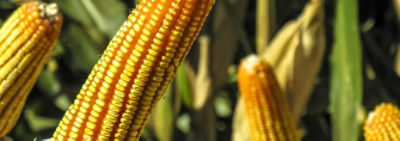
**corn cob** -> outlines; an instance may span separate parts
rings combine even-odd
[[[152,110],[163,95],[174,74],[196,38],[215,0],[142,0],[129,16],[112,40],[103,55],[93,69],[73,104],[68,110],[54,133],[52,140],[62,141],[63,140],[138,140]]]
[[[26,100],[27,96],[37,79],[44,65],[45,64],[58,37],[62,21],[62,17],[58,10],[57,5],[53,4],[47,4],[39,2],[30,2],[23,5],[14,12],[4,24],[0,30],[0,137],[5,136],[12,128],[15,124],[20,114]]]
[[[391,104],[384,103],[376,107],[374,112],[370,114],[369,115],[364,125],[364,136],[367,141],[386,140],[400,140],[400,111],[395,105]]]
[[[298,138],[293,120],[290,114],[285,95],[282,94],[272,69],[269,65],[255,56],[249,56],[242,61],[239,67],[238,74],[238,80],[240,92],[245,104],[246,113],[251,133],[251,139],[254,141],[278,140],[296,141],[300,139]]]

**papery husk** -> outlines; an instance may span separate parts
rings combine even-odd
[[[270,64],[276,73],[278,81],[281,87],[283,92],[287,94],[290,109],[296,124],[303,113],[315,82],[315,80],[319,71],[325,50],[325,33],[323,23],[323,0],[311,0],[306,6],[301,16],[297,20],[287,23],[279,32],[262,54],[262,58]]]
[[[400,21],[400,0],[393,0],[395,9],[398,17],[399,23]]]
[[[275,26],[276,24],[274,18],[275,20],[275,0],[257,0],[256,9],[256,49],[258,53],[261,53],[265,48],[268,44],[273,32],[274,32]]]
[[[396,73],[400,78],[400,44],[397,45],[397,50],[394,62],[394,68]]]
[[[233,121],[234,121],[233,124],[232,141],[249,141],[251,140],[250,135],[249,122],[248,124],[247,117],[244,115],[246,114],[245,107],[243,100],[240,96],[237,101],[237,103],[234,114]]]

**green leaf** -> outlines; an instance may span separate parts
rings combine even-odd
[[[192,92],[186,72],[185,63],[185,61],[178,69],[176,76],[177,83],[178,89],[178,90],[181,94],[182,98],[182,101],[185,106],[189,108],[192,108],[193,104],[193,97],[191,92]]]
[[[182,114],[177,118],[176,123],[176,127],[182,132],[186,134],[188,134],[190,132],[191,128],[190,129],[191,118],[189,114],[188,113],[184,113]]]
[[[119,28],[127,17],[128,11],[126,6],[119,0],[82,0],[81,2],[88,12],[89,14],[93,19],[95,23],[99,29],[101,31],[109,37],[113,37]]]
[[[70,51],[71,57],[68,61],[70,61],[69,64],[72,69],[76,71],[79,70],[87,72],[90,72],[92,68],[99,58],[100,57],[100,53],[91,39],[88,34],[86,34],[84,30],[81,27],[74,24],[71,24],[71,25],[67,31],[66,36],[63,36],[67,38],[66,41],[66,50]]]
[[[173,99],[171,98],[172,94],[172,90],[171,88],[171,84],[167,89],[164,98],[161,99],[157,105],[155,111],[153,115],[154,121],[154,128],[156,136],[159,141],[170,141],[172,140],[173,126],[173,106],[172,108]]]
[[[136,6],[137,5],[140,3],[140,0],[134,0]]]
[[[330,104],[333,126],[333,141],[358,141],[360,125],[357,119],[357,111],[361,108],[362,96],[362,74],[361,49],[358,24],[358,15],[357,0],[337,0],[334,30],[334,46],[331,60],[332,78],[330,96]]]
[[[232,115],[231,105],[232,105],[227,92],[225,91],[220,91],[216,96],[214,103],[215,110],[217,115],[220,117],[228,118],[229,117]]]
[[[0,8],[3,9],[10,9],[15,8],[15,4],[13,0],[0,0]]]
[[[91,26],[93,23],[91,16],[85,8],[82,3],[81,0],[54,0],[54,1],[59,7],[63,13],[64,14],[69,17],[78,22],[86,26]]]
[[[60,109],[64,111],[68,111],[67,110],[72,103],[69,98],[66,94],[62,94],[56,98],[54,102],[55,106]]]
[[[11,136],[9,136],[13,138],[13,140],[28,141],[32,140],[33,136],[34,137],[36,136],[30,131],[29,126],[25,124],[22,122],[17,122],[13,129],[11,133],[11,135],[14,134],[16,135]]]
[[[38,87],[44,92],[50,95],[53,95],[59,92],[61,88],[61,86],[54,73],[55,72],[52,72],[46,68],[44,69],[43,69],[41,73],[37,82]]]
[[[64,54],[64,49],[61,43],[59,42],[61,41],[57,41],[53,51],[52,50],[51,56],[56,57],[60,56]]]
[[[237,65],[230,65],[228,68],[228,76],[229,76],[228,78],[230,83],[236,83],[238,80],[237,72],[238,70]]]
[[[58,125],[59,121],[58,119],[49,118],[36,115],[35,110],[34,112],[33,108],[29,108],[25,110],[25,119],[26,119],[29,126],[32,130],[33,132],[37,132],[48,129],[56,127]]]

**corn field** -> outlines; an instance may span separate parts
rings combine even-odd
[[[118,140],[167,141],[258,141],[277,140],[281,141],[318,140],[325,141],[400,140],[400,0],[165,0],[0,0],[0,141]]]

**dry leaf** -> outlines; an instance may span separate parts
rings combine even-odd
[[[262,51],[268,44],[272,34],[275,28],[275,4],[274,6],[275,2],[274,0],[257,0],[256,9],[256,48],[258,53],[261,53]]]
[[[315,82],[315,79],[320,69],[322,59],[325,49],[325,37],[323,23],[323,0],[313,0],[307,4],[307,5],[301,16],[296,20],[289,23],[281,29],[264,53],[262,57],[271,64],[275,71],[279,82],[283,91],[287,94],[289,102],[289,106],[297,124],[297,122],[303,113],[310,95]]]
[[[193,122],[192,126],[194,126],[192,131],[193,135],[189,137],[189,140],[198,141],[202,140],[206,140],[215,141],[215,117],[213,109],[213,98],[211,97],[212,87],[211,83],[212,83],[210,76],[209,67],[209,52],[210,38],[207,36],[200,36],[198,42],[199,40],[199,57],[198,72],[195,79],[193,97],[193,108],[194,112],[192,118],[193,118]]]
[[[248,124],[247,117],[244,115],[246,114],[245,107],[243,100],[240,96],[237,101],[237,105],[236,106],[234,115],[233,120],[234,121],[233,124],[232,141],[249,141],[251,140],[250,135],[249,122]]]
[[[394,68],[396,73],[400,78],[400,43],[397,47],[397,51],[394,63]]]
[[[210,38],[207,36],[200,36],[198,40],[200,45],[199,47],[200,51],[198,72],[196,77],[194,91],[194,95],[193,108],[196,110],[203,108],[208,98],[211,93],[211,80],[208,68],[209,64],[209,50]]]
[[[398,16],[400,22],[400,0],[392,0],[394,1],[394,5]]]

